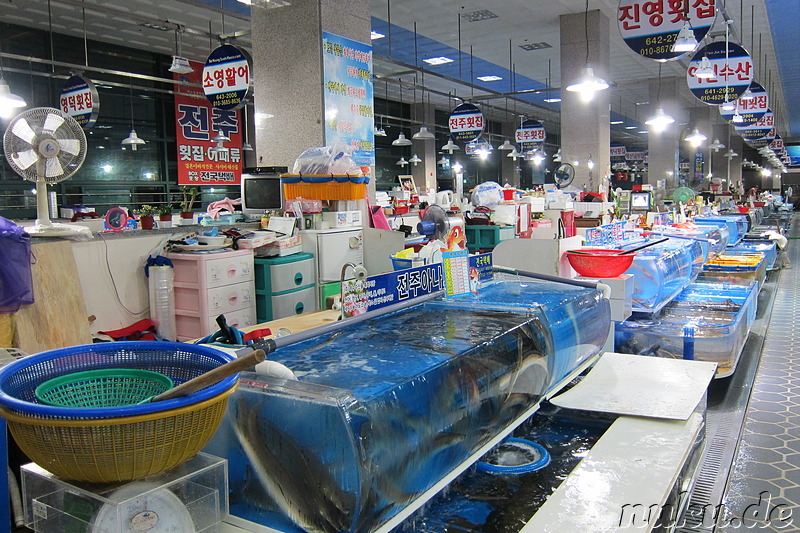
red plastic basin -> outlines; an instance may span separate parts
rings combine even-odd
[[[632,253],[623,255],[614,255],[624,250],[610,249],[584,248],[586,249],[567,251],[566,254],[572,268],[582,276],[588,277],[605,278],[617,277],[625,272],[631,265],[636,254]]]
[[[747,214],[748,213],[750,209],[749,206],[737,206],[739,213],[743,214]]]

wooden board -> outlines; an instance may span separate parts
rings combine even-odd
[[[66,241],[33,243],[32,250],[36,262],[32,268],[35,304],[23,306],[15,315],[14,346],[30,354],[58,348],[91,343],[91,337],[83,294],[72,249],[72,242]]]

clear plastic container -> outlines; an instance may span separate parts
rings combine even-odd
[[[765,254],[766,266],[767,271],[775,269],[775,263],[778,253],[776,241],[741,241],[740,243],[732,247],[728,247],[727,251],[732,253],[747,252],[759,252]]]
[[[655,236],[668,236],[672,238],[688,240],[694,240],[700,243],[704,260],[715,257],[726,249],[729,238],[729,232],[726,225],[721,224],[701,225],[696,225],[692,229],[682,228],[678,228],[671,226],[659,229],[651,233]]]
[[[731,374],[734,370],[756,312],[757,289],[755,283],[739,284],[699,282],[690,285],[665,307],[659,316],[637,315],[615,326],[615,350],[620,353],[641,354],[684,359],[686,343],[693,344],[692,357],[697,360],[714,362],[718,364],[717,377],[724,377]],[[693,329],[687,332],[687,326]]]
[[[636,312],[653,313],[657,312],[698,276],[702,266],[702,246],[697,240],[671,239],[667,242],[638,251],[631,267],[626,273],[634,275],[634,285],[632,301],[632,310]]]
[[[702,278],[722,282],[731,282],[737,279],[741,279],[754,281],[758,283],[758,290],[763,287],[766,277],[766,261],[765,254],[760,252],[739,252],[737,253],[724,254],[705,264],[701,276]]]
[[[698,224],[715,223],[720,222],[726,224],[729,232],[729,245],[737,244],[749,230],[750,224],[746,215],[742,214],[727,214],[705,217],[698,217],[693,220]]]
[[[536,403],[549,388],[553,373],[561,372],[560,358],[599,351],[610,322],[607,301],[598,298],[595,290],[549,284],[504,282],[493,285],[476,298],[439,299],[360,323],[277,350],[269,358],[291,368],[298,380],[285,380],[243,372],[240,387],[230,400],[226,420],[205,450],[229,459],[230,511],[233,516],[281,531],[368,531],[380,526],[460,465]],[[568,333],[576,343],[593,343],[570,350]],[[512,306],[493,308],[494,299]],[[566,364],[576,366],[578,358]]]

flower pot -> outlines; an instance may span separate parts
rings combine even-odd
[[[158,228],[171,228],[173,223],[173,218],[171,214],[160,214],[159,219]]]
[[[140,216],[139,220],[141,229],[146,230],[150,230],[154,229],[154,216]]]
[[[180,225],[189,225],[194,224],[194,212],[190,211],[181,211],[180,214]]]

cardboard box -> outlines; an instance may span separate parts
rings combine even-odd
[[[274,231],[255,231],[253,237],[238,240],[237,243],[240,249],[255,249],[266,245],[274,241],[277,237]]]

